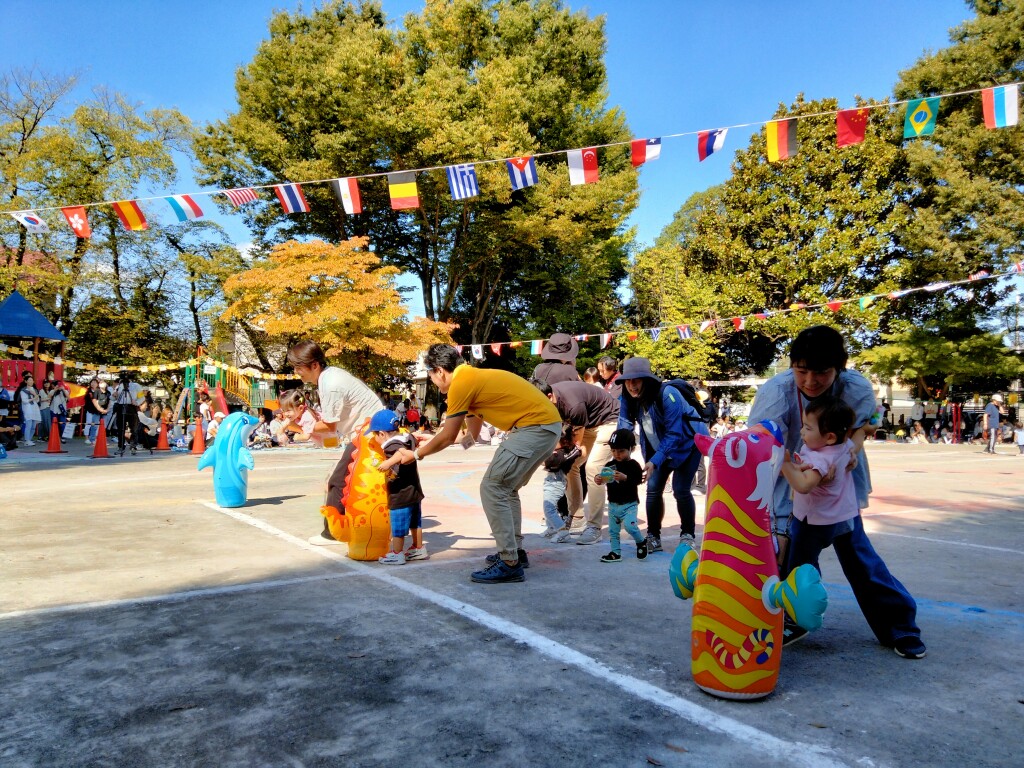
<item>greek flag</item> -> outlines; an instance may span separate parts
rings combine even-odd
[[[461,200],[474,197],[479,195],[479,189],[473,164],[447,166],[446,171],[453,200]]]

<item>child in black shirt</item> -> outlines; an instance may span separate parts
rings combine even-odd
[[[567,529],[566,521],[561,515],[558,508],[558,502],[565,494],[568,472],[572,471],[572,466],[580,454],[580,447],[574,444],[572,427],[567,427],[563,431],[558,444],[550,456],[543,463],[546,474],[543,484],[543,507],[547,527],[543,534],[547,539],[562,531]]]
[[[416,444],[413,435],[399,432],[399,416],[394,412],[386,409],[378,412],[371,418],[368,431],[373,433],[373,437],[387,458],[376,467],[387,474],[388,505],[392,537],[392,544],[389,552],[378,559],[380,563],[390,565],[402,564],[412,560],[426,560],[429,556],[422,540],[421,505],[424,495],[421,486],[416,463],[402,464],[401,460],[404,454],[414,451]],[[411,534],[412,546],[405,550],[405,537]]]
[[[620,546],[620,530],[623,526],[636,542],[637,559],[645,559],[647,555],[646,540],[639,530],[637,518],[638,504],[638,487],[642,480],[642,469],[638,462],[629,457],[635,445],[635,435],[631,430],[619,429],[612,434],[608,444],[611,449],[612,458],[593,479],[599,485],[607,483],[610,552],[600,558],[601,562],[612,563],[621,561]]]

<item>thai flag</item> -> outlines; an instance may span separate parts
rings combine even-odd
[[[986,89],[982,91],[983,116],[986,128],[991,129],[1018,125],[1018,86],[1014,84]]]
[[[506,161],[508,171],[513,191],[522,189],[538,184],[538,176],[534,158],[528,157],[521,157],[511,158]]]
[[[479,195],[479,188],[473,164],[446,166],[446,172],[451,192],[452,200],[461,200],[474,197]]]
[[[715,152],[723,148],[728,128],[705,131],[698,132],[698,149],[699,161],[702,161]]]
[[[165,199],[175,214],[179,222],[184,222],[201,218],[204,215],[202,210],[190,195],[174,195]]]
[[[305,213],[311,211],[304,196],[300,185],[296,183],[274,185],[275,192],[286,214],[300,213]]]
[[[637,167],[648,161],[655,160],[660,157],[661,141],[660,137],[650,139],[639,139],[631,141],[631,161],[633,166]]]

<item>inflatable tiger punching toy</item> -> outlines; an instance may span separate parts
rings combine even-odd
[[[391,538],[390,521],[387,503],[386,476],[375,467],[386,458],[367,432],[368,420],[360,430],[357,445],[352,455],[350,467],[341,499],[346,514],[341,514],[337,509],[327,506],[320,508],[327,521],[329,530],[335,539],[348,544],[348,558],[361,561],[375,561],[389,550]]]
[[[709,694],[728,699],[756,699],[771,695],[777,683],[782,649],[783,609],[801,626],[811,631],[820,627],[828,599],[816,568],[803,564],[780,582],[771,527],[771,501],[784,454],[780,430],[773,422],[765,421],[743,432],[732,433],[717,439],[697,434],[695,439],[699,450],[709,458],[707,507],[703,540],[699,554],[685,544],[675,551],[669,570],[673,590],[680,599],[693,598],[691,634],[692,673],[697,686]]]

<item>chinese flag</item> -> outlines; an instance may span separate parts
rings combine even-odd
[[[864,141],[866,128],[868,120],[868,109],[862,108],[858,109],[839,111],[836,117],[837,141],[837,147],[841,147],[858,144]]]
[[[85,207],[81,206],[75,207],[66,207],[61,209],[68,223],[78,238],[91,238],[91,228],[88,221]]]

